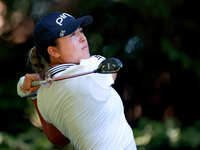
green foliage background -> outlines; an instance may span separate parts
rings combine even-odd
[[[126,116],[133,129],[137,145],[139,150],[174,149],[200,149],[200,115],[198,102],[200,98],[199,94],[200,88],[200,51],[199,47],[200,39],[200,31],[199,9],[197,0],[92,0],[0,0],[4,7],[0,6],[0,66],[1,70],[0,79],[0,112],[1,116],[0,133],[0,149],[5,150],[49,150],[58,149],[51,144],[46,138],[42,130],[35,127],[30,123],[29,119],[34,110],[32,105],[30,105],[28,100],[20,98],[17,94],[16,89],[16,85],[20,77],[27,73],[32,73],[31,69],[26,64],[26,53],[33,46],[32,33],[34,25],[41,16],[53,11],[60,11],[69,13],[76,17],[78,17],[89,14],[94,17],[94,22],[84,30],[89,42],[91,54],[98,54],[107,57],[115,57],[120,59],[123,63],[124,68],[118,73],[118,77],[114,87],[122,97],[124,103]],[[74,148],[70,145],[62,149],[72,149]]]

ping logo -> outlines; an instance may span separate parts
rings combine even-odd
[[[67,18],[68,17],[72,17],[72,16],[66,13],[61,14],[63,15],[59,15],[61,16],[56,19],[56,23],[61,26],[62,26],[62,24],[63,20]]]

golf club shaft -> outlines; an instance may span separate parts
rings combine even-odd
[[[54,81],[58,81],[72,78],[85,75],[89,74],[94,73],[94,71],[90,71],[90,72],[81,73],[67,76],[59,77],[54,79]]]
[[[93,73],[95,73],[95,71],[89,71],[91,72],[80,73],[72,75],[60,77],[53,79],[53,82],[63,80],[72,78],[81,76]],[[42,81],[33,81],[31,84],[32,87],[37,86],[39,86],[49,83],[48,81],[44,80]]]

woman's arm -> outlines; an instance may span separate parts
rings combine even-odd
[[[64,136],[54,125],[47,122],[44,119],[41,115],[38,109],[37,103],[37,99],[31,99],[36,109],[42,124],[43,128],[45,134],[49,140],[51,142],[55,145],[62,147],[70,143],[69,139]],[[29,91],[29,94],[34,93],[38,88],[39,90],[39,86],[37,87],[31,87],[31,82],[34,81],[40,80],[40,76],[37,74],[26,74],[22,85],[20,84],[18,88],[23,92]]]

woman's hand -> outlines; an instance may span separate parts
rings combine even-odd
[[[23,83],[23,86],[20,87],[20,90],[25,93],[27,89],[28,92],[29,90],[29,94],[31,94],[35,92],[36,90],[37,92],[37,88],[38,90],[40,86],[38,86],[32,87],[31,84],[34,80],[35,81],[41,80],[40,75],[38,74],[26,74],[25,77],[25,79]]]
[[[113,80],[115,81],[117,77],[117,73],[113,73],[112,76]]]

